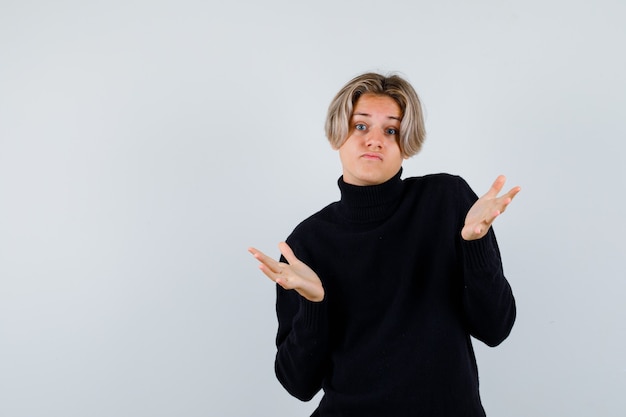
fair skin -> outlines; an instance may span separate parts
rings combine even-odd
[[[355,104],[350,122],[348,137],[338,149],[343,171],[343,179],[346,183],[360,186],[377,185],[385,182],[398,173],[404,159],[398,143],[402,114],[401,109],[395,100],[388,96],[381,95],[363,94]]]
[[[364,94],[355,105],[347,140],[338,149],[343,171],[343,178],[346,183],[359,186],[377,185],[385,182],[397,174],[402,164],[403,159],[398,143],[401,115],[401,110],[395,100],[388,96]],[[278,248],[288,263],[277,261],[254,248],[249,248],[249,252],[260,262],[259,268],[267,277],[285,289],[297,291],[303,297],[315,303],[324,300],[324,291],[321,281],[315,272],[296,257],[287,243],[281,242]],[[521,188],[515,187],[498,197],[507,179],[502,174],[496,179],[487,193],[477,200],[467,213],[464,226],[461,231],[462,238],[468,241],[483,238],[497,217],[503,213]]]

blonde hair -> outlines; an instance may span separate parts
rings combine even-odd
[[[354,106],[360,97],[364,94],[384,95],[390,97],[396,101],[400,107],[402,116],[400,128],[399,145],[402,155],[406,158],[416,155],[420,150],[426,136],[421,103],[413,87],[405,80],[399,76],[394,74],[387,76],[375,73],[365,73],[354,78],[341,89],[330,103],[325,124],[325,133],[333,148],[337,149],[343,145],[349,134],[349,128]]]

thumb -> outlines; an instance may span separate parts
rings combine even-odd
[[[281,253],[285,258],[288,262],[289,264],[293,264],[299,261],[290,247],[286,242],[280,242],[278,246]]]

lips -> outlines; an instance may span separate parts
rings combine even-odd
[[[382,155],[381,155],[377,153],[366,153],[361,156],[363,159],[370,160],[378,160],[382,161]]]

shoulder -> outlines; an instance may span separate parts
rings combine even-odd
[[[465,180],[461,176],[445,173],[438,173],[415,177],[410,177],[405,179],[405,198],[422,203],[426,203],[429,207],[446,207],[459,210],[465,214],[478,198],[478,197]]]
[[[412,177],[408,177],[403,180],[406,188],[411,189],[418,189],[420,188],[428,190],[430,189],[439,191],[440,192],[448,192],[452,193],[459,192],[463,192],[471,189],[465,180],[461,176],[447,173],[438,173],[434,174],[430,174],[422,176]]]
[[[334,225],[330,220],[331,214],[337,203],[334,202],[306,218],[298,224],[289,235],[286,240],[297,257],[308,266],[313,267],[317,265],[316,258],[316,248],[319,249],[319,245],[328,240],[328,237],[333,235]]]
[[[296,238],[300,239],[304,237],[314,235],[318,229],[326,227],[329,223],[338,202],[333,202],[301,221],[293,230],[288,240]]]

